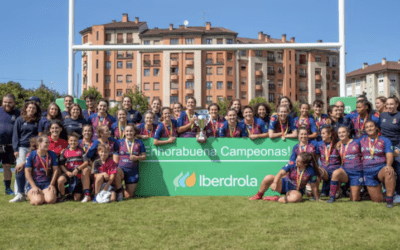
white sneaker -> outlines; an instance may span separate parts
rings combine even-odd
[[[10,203],[19,202],[26,201],[26,196],[24,194],[18,193],[17,194],[13,199],[9,201]]]
[[[400,203],[400,195],[395,195],[393,198],[393,203]]]
[[[89,196],[84,196],[84,198],[81,202],[83,203],[91,201],[91,197]]]

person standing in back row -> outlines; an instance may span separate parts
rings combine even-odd
[[[84,118],[87,122],[89,122],[89,118],[92,114],[96,113],[96,99],[94,95],[89,94],[87,95],[86,95],[84,99],[86,103],[86,110],[82,110],[82,114]]]
[[[69,118],[69,110],[74,101],[74,97],[73,97],[70,95],[66,95],[64,98],[64,106],[65,108],[63,112],[62,113],[62,118],[64,119]]]

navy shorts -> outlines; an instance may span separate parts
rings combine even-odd
[[[11,145],[8,145],[4,146],[4,152],[3,151],[3,147],[1,144],[0,146],[0,160],[2,163],[3,164],[14,164],[15,162],[14,151]]]
[[[346,173],[349,179],[350,186],[361,186],[363,183],[364,178],[363,177],[363,171],[350,171],[344,170]]]
[[[50,183],[51,182],[45,182],[39,183],[35,182],[36,186],[43,191],[45,189],[49,187]],[[31,188],[32,190],[31,184],[30,186],[29,182],[26,183],[28,183],[27,185],[26,192],[27,194],[30,190]]]
[[[364,185],[367,186],[374,186],[374,187],[379,185],[380,183],[379,178],[378,180],[378,175],[381,170],[381,169],[385,167],[385,164],[384,166],[367,171],[364,170],[363,172],[364,180]]]
[[[125,185],[129,184],[133,184],[138,182],[139,180],[139,173],[137,169],[128,169],[120,168],[123,170],[124,176]]]
[[[286,193],[292,190],[296,190],[296,188],[291,185],[287,178],[282,178],[282,188],[280,193],[284,195],[286,195]],[[305,192],[304,189],[300,189],[301,194],[304,195]]]
[[[73,194],[76,193],[81,193],[83,192],[81,180],[77,177],[75,176],[70,178],[66,176],[68,185],[68,189],[67,187],[66,192]]]

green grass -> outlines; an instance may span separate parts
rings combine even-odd
[[[2,195],[5,187],[1,184],[0,207],[0,249],[165,249],[397,249],[400,235],[400,206],[396,206],[392,209],[387,209],[384,203],[376,204],[369,201],[353,203],[344,198],[334,204],[307,201],[295,204],[281,204],[274,202],[248,201],[248,197],[153,197],[128,200],[120,203],[100,204],[72,202],[34,207],[27,202],[14,204],[7,203],[11,196]]]

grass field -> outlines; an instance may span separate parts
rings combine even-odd
[[[14,204],[7,203],[11,196],[4,195],[4,184],[0,186],[0,207],[1,211],[0,224],[0,249],[210,249],[398,249],[400,234],[400,205],[388,210],[383,203],[375,204],[369,201],[353,203],[344,198],[333,204],[308,201],[296,204],[279,204],[275,202],[248,201],[248,197],[152,197],[127,200],[120,203],[100,204],[72,202],[34,207],[27,202]]]

